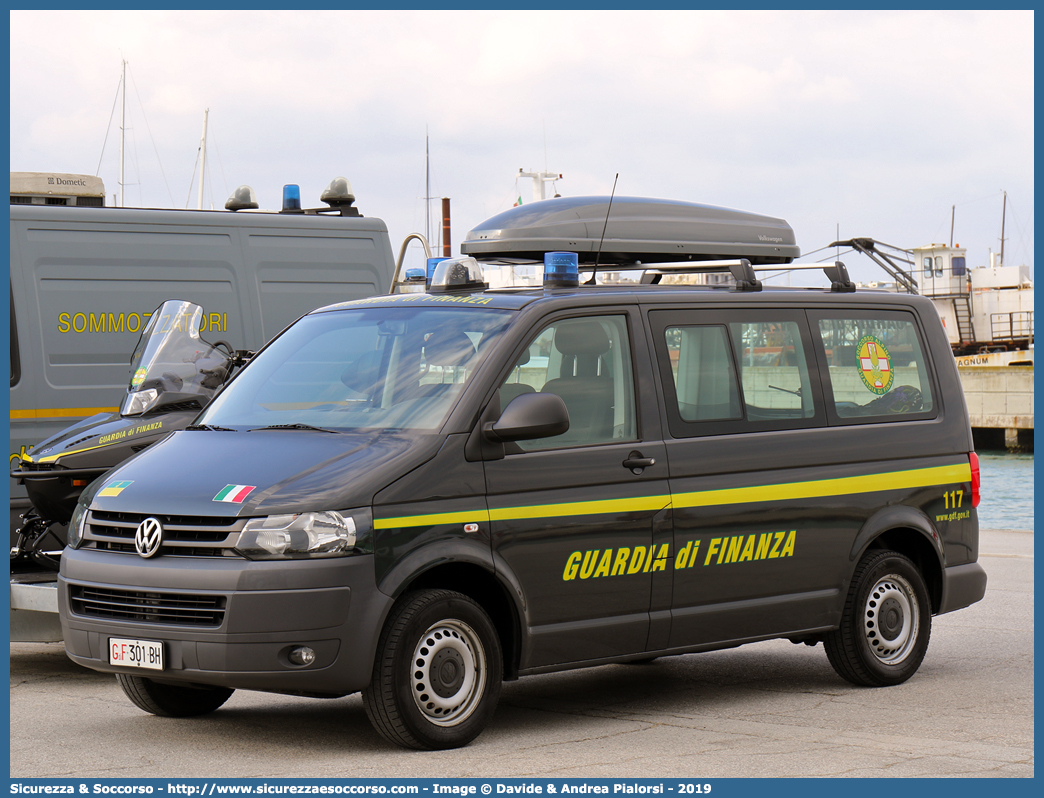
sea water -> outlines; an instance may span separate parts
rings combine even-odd
[[[977,509],[980,529],[1034,530],[1034,471],[1033,454],[1018,454],[989,451],[979,451],[981,483],[981,501]]]

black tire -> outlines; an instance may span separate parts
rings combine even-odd
[[[457,748],[468,744],[483,731],[493,715],[500,693],[503,669],[501,647],[497,632],[487,613],[468,596],[447,590],[428,590],[406,594],[395,603],[380,636],[371,684],[362,691],[367,716],[378,732],[389,741],[408,748],[434,750]]]
[[[895,551],[869,551],[857,565],[845,604],[840,627],[826,636],[825,648],[830,663],[838,675],[855,685],[874,687],[895,685],[906,681],[918,670],[928,648],[931,628],[931,607],[925,582],[918,569],[909,558]]]
[[[234,689],[208,686],[185,686],[162,683],[146,678],[120,673],[115,675],[118,683],[127,697],[140,709],[158,716],[167,717],[191,717],[209,714],[223,705],[233,695]]]

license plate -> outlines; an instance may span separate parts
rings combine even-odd
[[[129,639],[109,638],[109,664],[127,667],[134,667],[157,670],[163,670],[164,666],[162,642]]]

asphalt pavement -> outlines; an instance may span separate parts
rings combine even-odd
[[[505,685],[491,727],[467,748],[443,752],[407,752],[386,742],[371,729],[358,695],[328,701],[238,691],[222,709],[205,719],[164,719],[139,711],[125,698],[112,677],[83,669],[65,658],[61,644],[11,644],[10,774],[14,778],[454,777],[686,777],[1033,777],[1033,533],[983,531],[979,557],[990,578],[985,599],[972,607],[934,619],[931,644],[919,672],[904,685],[878,689],[855,688],[834,675],[822,648],[772,641],[720,652],[666,658],[642,665],[616,665],[525,678]]]

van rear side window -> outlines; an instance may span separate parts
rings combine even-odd
[[[662,331],[656,334],[660,370],[666,394],[669,423],[674,436],[683,437],[826,425],[826,415],[819,402],[819,375],[807,365],[814,360],[803,315],[790,310],[725,312],[702,310],[694,311],[654,311],[649,315],[654,324],[663,324]]]
[[[828,402],[839,420],[882,416],[927,417],[933,415],[933,398],[927,367],[915,324],[909,314],[892,312],[871,313],[819,319],[814,323],[818,329],[827,365],[828,385],[826,390]]]
[[[730,352],[727,327],[719,326],[668,327],[664,333],[677,395],[677,406],[681,418],[687,422],[742,419],[735,367]]]
[[[748,323],[732,323],[730,327],[740,366],[741,382],[748,419],[755,420],[809,418],[814,415],[812,392],[798,325],[794,322],[773,320]]]

